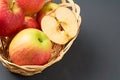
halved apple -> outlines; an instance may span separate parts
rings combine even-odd
[[[76,35],[78,30],[77,19],[73,12],[68,8],[64,7],[60,7],[58,8],[52,13],[48,15],[44,16],[41,22],[41,27],[44,33],[48,36],[50,40],[58,44],[65,44],[72,39]]]

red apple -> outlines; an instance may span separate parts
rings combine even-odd
[[[27,15],[31,15],[36,13],[41,9],[44,4],[45,4],[46,0],[16,0],[22,8],[24,11],[26,16]]]
[[[18,3],[11,0],[0,0],[0,36],[8,36],[13,35],[20,30],[23,24],[24,20],[24,14],[22,10],[17,4]]]
[[[23,26],[25,28],[33,28],[40,29],[40,27],[36,20],[37,19],[33,19],[35,18],[29,16],[25,16],[25,20]]]
[[[60,6],[56,3],[52,2],[47,2],[49,3],[46,3],[38,13],[37,16],[37,20],[41,25],[41,20],[43,17],[44,16],[48,14],[58,8]]]
[[[41,31],[37,29],[31,28],[27,28],[29,29],[25,29],[19,32],[12,40],[9,47],[9,53],[11,61],[16,64],[21,65],[45,65],[43,64],[47,63],[51,56],[52,46],[52,44],[48,37]]]

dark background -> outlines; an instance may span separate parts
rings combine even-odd
[[[26,77],[9,72],[0,62],[0,80],[120,80],[120,0],[74,0],[76,3],[80,5],[81,9],[82,22],[81,26],[81,30],[78,37],[70,49],[66,54],[62,60],[60,62],[56,63],[45,70],[41,73],[30,77]],[[55,0],[58,2],[59,2],[59,0]]]

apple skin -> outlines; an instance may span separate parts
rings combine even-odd
[[[59,5],[53,2],[50,2],[46,3],[38,13],[37,16],[37,20],[41,25],[41,21],[43,17],[53,11],[59,7]]]
[[[29,29],[25,29],[19,32],[13,39],[10,44],[9,49],[9,55],[12,62],[16,64],[21,66],[26,65],[45,65],[43,64],[47,63],[51,56],[52,48],[52,44],[51,42],[45,34],[41,31],[37,29],[31,28],[27,28]]]
[[[46,1],[47,0],[16,0],[18,3],[22,8],[25,13],[25,15],[31,15],[36,13],[42,8]]]
[[[23,26],[25,28],[33,28],[40,29],[40,27],[36,20],[37,19],[33,19],[35,18],[29,16],[25,16],[25,20]]]
[[[2,37],[6,36],[10,36],[16,34],[21,28],[23,24],[24,20],[24,13],[21,8],[17,5],[17,2],[16,2],[13,4],[12,3],[12,2],[9,1],[11,0],[0,0],[0,36],[4,36]],[[12,5],[13,5],[12,7],[12,8],[9,7]]]

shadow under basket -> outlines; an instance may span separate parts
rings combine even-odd
[[[64,0],[61,0],[61,3],[58,4],[61,6],[67,7],[71,9],[75,15],[77,19],[77,23],[79,24],[77,24],[79,28],[78,27],[78,32],[74,38],[70,40],[67,44],[63,45],[61,45],[53,43],[53,48],[52,48],[53,50],[51,59],[46,64],[41,66],[42,65],[34,65],[20,66],[15,64],[10,61],[8,54],[9,54],[8,52],[8,48],[10,41],[8,37],[0,38],[1,39],[0,46],[0,61],[2,62],[3,66],[5,66],[9,71],[22,75],[27,76],[31,76],[35,74],[41,73],[43,70],[57,62],[61,60],[65,54],[70,48],[77,37],[79,32],[80,32],[81,17],[80,14],[80,5],[79,7],[76,3],[75,4],[73,0],[66,0],[68,1]]]

